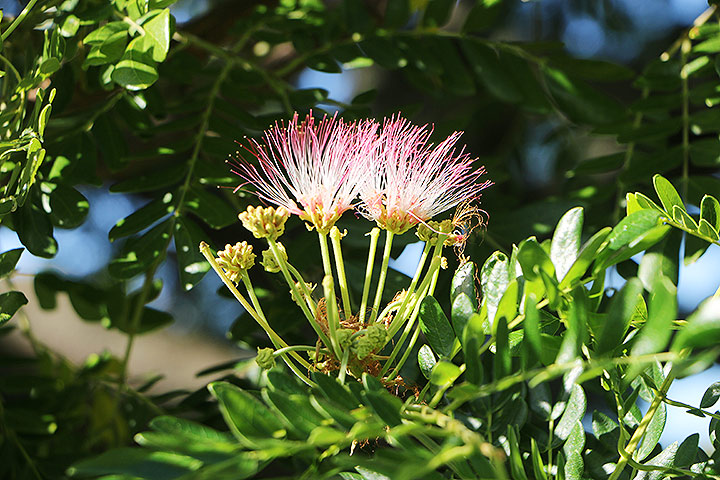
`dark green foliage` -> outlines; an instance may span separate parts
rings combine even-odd
[[[172,0],[31,1],[17,18],[1,18],[0,85],[0,223],[15,232],[24,247],[0,253],[0,279],[9,286],[0,293],[0,335],[19,327],[34,349],[27,359],[4,353],[0,359],[0,478],[56,478],[77,477],[169,479],[308,478],[382,479],[451,478],[588,479],[649,478],[718,476],[716,459],[699,450],[697,434],[669,445],[658,445],[669,404],[710,420],[711,438],[717,447],[719,385],[715,384],[692,406],[665,397],[672,379],[707,369],[720,355],[719,294],[679,319],[677,289],[680,253],[688,264],[720,241],[720,182],[713,173],[720,165],[719,67],[720,34],[714,9],[636,71],[611,62],[571,58],[556,42],[498,40],[518,11],[512,1],[455,2],[451,0],[208,2],[208,14],[176,25]],[[416,121],[433,123],[438,136],[465,129],[468,150],[482,159],[495,185],[484,194],[490,222],[470,237],[460,263],[447,253],[451,275],[441,271],[435,296],[424,297],[418,314],[421,335],[399,382],[386,385],[370,374],[344,379],[312,371],[312,388],[279,370],[268,371],[257,386],[230,373],[197,392],[147,393],[159,376],[139,386],[127,385],[127,360],[98,354],[80,366],[72,365],[34,339],[20,310],[29,300],[12,282],[22,254],[52,259],[58,252],[57,231],[84,226],[92,205],[88,185],[137,198],[140,206],[106,232],[115,256],[94,277],[81,279],[44,271],[34,276],[35,297],[42,309],[56,309],[58,294],[66,295],[79,318],[126,334],[129,354],[134,337],[172,324],[172,314],[147,306],[164,288],[156,274],[163,261],[176,264],[182,290],[192,290],[211,268],[197,249],[201,240],[217,246],[253,238],[236,227],[237,213],[253,202],[224,161],[231,155],[249,155],[233,141],[256,136],[271,123],[289,119],[294,112],[321,114],[339,107],[344,118],[382,117],[399,111]],[[285,288],[256,270],[267,317],[289,339],[313,342]],[[345,102],[323,87],[295,88],[297,76],[307,69],[336,74],[374,66],[383,75]],[[296,267],[319,284],[318,254],[300,221],[288,222],[285,246],[300,259]],[[545,126],[551,182],[535,189],[520,148]],[[360,298],[367,240],[356,226],[343,241],[352,302]],[[245,314],[229,332],[243,346],[266,346]],[[609,291],[603,282],[611,270],[628,280],[619,291]],[[392,294],[408,286],[403,274],[391,271],[386,282]],[[408,234],[395,240],[394,256],[416,237]],[[337,225],[343,229],[360,222],[347,214]],[[592,432],[583,431],[584,415],[592,416]],[[640,413],[638,398],[652,405],[648,414]],[[236,367],[234,363],[207,370],[214,374]],[[644,251],[639,266],[631,259]]]

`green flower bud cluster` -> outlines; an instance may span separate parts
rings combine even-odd
[[[456,241],[456,237],[452,234],[453,228],[452,220],[447,219],[442,221],[430,221],[426,223],[422,223],[418,224],[416,234],[420,240],[427,242],[431,245],[436,246],[441,235],[445,236],[444,245],[449,246],[454,245]]]
[[[358,359],[362,360],[373,352],[381,348],[385,345],[387,337],[387,331],[384,325],[380,324],[372,324],[365,329],[365,333],[354,340],[351,346],[351,351],[355,354]]]
[[[276,259],[271,249],[267,249],[262,252],[262,259],[261,264],[267,272],[272,273],[276,273],[281,271],[281,268]],[[285,248],[282,244],[278,242],[277,245],[278,252],[283,261],[287,262],[288,258],[287,253]]]
[[[227,244],[224,250],[218,252],[217,262],[223,269],[228,277],[232,282],[237,283],[241,277],[242,273],[247,271],[254,265],[256,257],[252,250],[252,246],[245,242],[239,242],[234,245]]]
[[[245,228],[251,232],[257,238],[266,238],[273,241],[277,240],[284,232],[285,224],[290,215],[289,211],[283,207],[258,207],[248,206],[247,210],[239,214],[239,218]]]
[[[269,369],[275,366],[275,361],[274,352],[272,348],[262,348],[258,347],[257,354],[255,360],[257,365],[261,368],[265,370]]]

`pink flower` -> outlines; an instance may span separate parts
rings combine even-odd
[[[344,212],[352,208],[360,187],[359,182],[367,172],[369,162],[377,141],[377,124],[370,120],[349,123],[335,117],[325,117],[317,122],[310,114],[299,123],[297,112],[287,126],[277,123],[265,132],[263,143],[251,139],[248,149],[259,161],[259,168],[240,157],[233,171],[247,181],[236,189],[250,183],[255,187],[257,196],[263,200],[283,207],[311,224],[321,232],[327,233]]]
[[[399,235],[421,222],[425,222],[439,214],[461,203],[479,198],[481,190],[491,185],[490,181],[478,182],[479,177],[485,173],[483,166],[473,169],[475,160],[464,152],[464,147],[457,153],[455,146],[463,132],[456,132],[437,145],[428,142],[433,128],[426,126],[416,126],[400,117],[385,120],[373,161],[371,174],[367,177],[360,190],[361,204],[360,209],[365,216],[374,221],[381,227]]]

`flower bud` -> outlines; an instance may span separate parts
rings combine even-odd
[[[299,301],[304,301],[305,296],[301,287],[300,282],[296,282],[296,286],[298,291],[303,298],[304,299],[298,299],[293,290],[290,291],[290,294],[293,301],[299,305]],[[305,284],[309,292],[312,293],[316,287],[317,286],[311,283],[307,282]]]
[[[267,370],[275,366],[275,361],[274,352],[272,348],[258,348],[257,353],[255,360],[258,366],[263,369]]]
[[[252,233],[257,238],[265,238],[275,241],[284,233],[285,224],[290,215],[289,211],[283,207],[258,207],[248,206],[247,210],[238,215],[244,227]]]
[[[267,272],[272,273],[276,273],[282,270],[281,269],[271,249],[267,249],[262,252],[262,259],[261,264]],[[286,263],[288,259],[287,253],[285,248],[282,244],[278,242],[277,245],[279,254]]]
[[[351,342],[350,341],[351,337],[354,333],[354,330],[347,328],[341,328],[336,331],[336,337],[340,346],[344,349],[348,348]]]
[[[373,352],[383,347],[386,342],[387,336],[387,331],[382,324],[372,324],[366,328],[365,333],[356,339],[351,347],[358,359],[362,360]]]
[[[247,271],[254,265],[256,256],[252,251],[252,246],[245,242],[239,242],[234,245],[227,244],[224,250],[218,252],[217,262],[222,267],[229,279],[233,282],[237,283],[243,272]]]
[[[426,223],[422,223],[418,224],[416,234],[420,240],[427,242],[431,245],[436,246],[441,235],[443,236],[445,245],[453,245],[456,241],[452,233],[453,227],[451,219],[447,219],[442,221],[430,221]]]

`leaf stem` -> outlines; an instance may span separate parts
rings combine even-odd
[[[415,271],[414,277],[412,279],[402,303],[398,311],[397,316],[402,316],[405,312],[411,297],[413,295],[426,261],[428,256],[429,251],[431,246],[429,242],[425,242],[424,248]]]
[[[344,313],[346,319],[348,319],[352,316],[352,312],[347,281],[344,264],[341,246],[341,236],[339,229],[335,226],[333,226],[330,232],[330,236],[332,244],[336,269],[338,276],[338,281],[341,293]]]
[[[675,375],[672,369],[671,369],[660,388],[653,399],[646,413],[643,417],[640,423],[627,444],[625,448],[619,448],[620,458],[613,473],[608,480],[616,480],[618,479],[640,443],[653,417],[658,409],[674,380]]]
[[[11,24],[0,36],[0,42],[4,42],[7,38],[22,22],[27,16],[31,10],[37,2],[37,0],[30,0],[25,7],[21,12],[14,20]]]
[[[369,293],[374,264],[374,260],[376,252],[378,240],[380,233],[380,229],[376,227],[369,232],[370,242],[366,267],[362,298],[359,313],[359,319],[360,323],[364,323],[365,314]]]
[[[384,247],[382,263],[372,310],[369,323],[372,323],[376,320],[383,292],[386,279],[392,244],[394,236],[393,232],[386,230],[386,236],[385,247]]]

